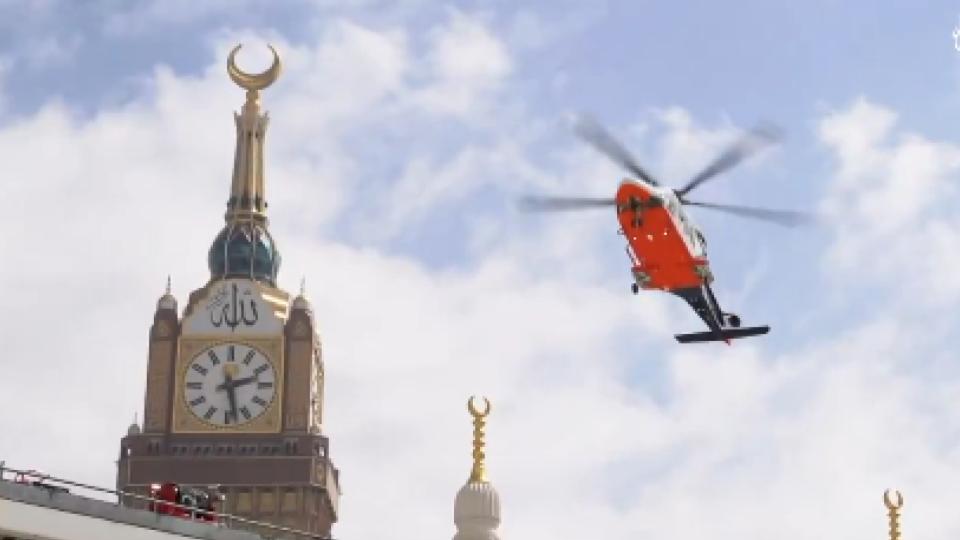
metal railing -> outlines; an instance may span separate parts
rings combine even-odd
[[[188,512],[188,516],[178,516],[174,519],[187,519],[193,522],[231,528],[230,524],[237,523],[311,540],[338,540],[331,536],[323,536],[300,530],[232,515],[179,504],[134,493],[109,489],[55,477],[35,470],[23,470],[7,467],[4,461],[0,461],[0,480],[38,487],[60,492],[69,492],[62,486],[68,486],[114,496],[117,500],[113,503],[119,506],[130,507],[122,502],[131,499],[153,504],[154,514],[161,515],[158,508],[174,508]],[[200,516],[209,516],[215,518],[215,522],[204,519]],[[13,480],[6,478],[5,473],[12,473]],[[53,481],[56,485],[47,483]]]

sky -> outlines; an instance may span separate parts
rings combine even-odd
[[[343,489],[337,539],[444,537],[453,535],[452,499],[469,474],[471,426],[464,404],[472,393],[489,396],[488,472],[502,499],[501,538],[534,540],[566,536],[686,540],[710,537],[867,540],[887,533],[883,490],[902,490],[904,536],[929,540],[957,537],[960,426],[957,303],[960,299],[960,138],[951,127],[960,113],[960,56],[952,36],[960,11],[953,3],[838,2],[450,2],[354,0],[85,2],[0,0],[0,292],[4,350],[0,360],[0,461],[98,485],[113,486],[120,437],[143,405],[148,328],[168,275],[180,304],[209,278],[205,253],[222,225],[234,147],[233,114],[244,95],[225,75],[226,54],[242,41],[238,64],[253,72],[268,66],[270,42],[284,59],[284,74],[262,97],[271,118],[265,152],[270,225],[283,256],[279,286],[295,292],[304,278],[323,344],[327,381],[325,426]],[[770,335],[727,345],[679,346],[671,335],[700,329],[700,322],[679,299],[652,293],[631,295],[629,266],[613,215],[597,212],[543,216],[517,212],[515,201],[524,194],[611,196],[624,173],[573,136],[570,119],[586,112],[605,124],[667,185],[680,186],[741,133],[759,123],[775,122],[786,135],[781,144],[697,190],[697,199],[803,210],[818,216],[816,225],[791,230],[706,211],[692,212],[707,238],[719,301],[749,324],[771,324]]]

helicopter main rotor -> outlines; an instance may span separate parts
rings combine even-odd
[[[809,216],[802,212],[693,201],[687,199],[686,195],[708,181],[737,165],[766,146],[777,142],[780,138],[779,132],[773,127],[757,127],[742,136],[726,149],[715,159],[680,188],[673,190],[680,204],[717,210],[742,217],[766,221],[786,226],[793,226],[809,221]],[[590,117],[581,117],[575,126],[575,131],[579,137],[626,170],[650,185],[655,186],[661,185],[653,176],[640,166],[638,160],[614,137],[601,125]],[[524,197],[521,202],[526,209],[538,211],[560,211],[590,208],[605,208],[618,204],[614,198],[558,197]],[[644,205],[637,200],[628,209],[635,211],[641,210]],[[654,201],[655,205],[662,201]]]

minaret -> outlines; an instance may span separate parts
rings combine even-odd
[[[485,417],[489,414],[491,408],[489,400],[483,398],[484,408],[482,412],[476,408],[474,397],[468,399],[467,408],[474,421],[473,463],[470,475],[466,483],[457,493],[454,506],[454,520],[457,530],[453,540],[499,540],[496,530],[500,523],[500,503],[498,493],[487,479],[484,460],[485,456],[483,449],[485,445],[484,436]]]
[[[888,510],[889,528],[889,540],[900,540],[901,536],[899,518],[899,512],[903,505],[903,498],[900,492],[887,490],[884,494],[883,498],[884,504]]]

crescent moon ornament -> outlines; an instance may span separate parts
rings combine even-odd
[[[890,489],[884,492],[884,503],[886,507],[890,510],[899,510],[903,505],[903,498],[900,492],[895,490],[891,493]],[[895,498],[891,497],[892,494]]]
[[[276,81],[281,72],[281,62],[278,54],[272,45],[267,44],[273,55],[273,63],[266,71],[256,74],[245,73],[236,66],[235,59],[236,54],[243,45],[239,44],[228,54],[227,65],[228,73],[231,79],[239,86],[249,91],[257,91],[265,89]]]
[[[481,418],[485,417],[490,414],[491,406],[489,400],[485,397],[480,398],[483,400],[485,406],[483,412],[480,412],[477,408],[475,404],[476,396],[471,396],[469,399],[467,404],[469,413],[476,418]]]

